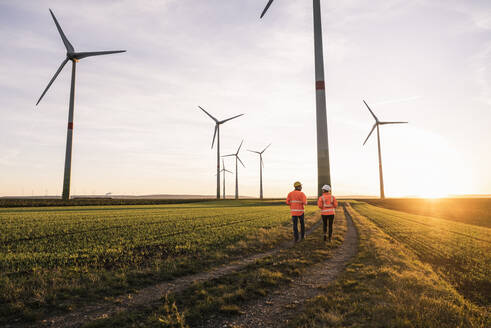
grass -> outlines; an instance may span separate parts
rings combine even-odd
[[[291,323],[290,327],[464,327],[490,327],[489,309],[478,306],[467,300],[449,283],[436,272],[431,265],[420,260],[418,255],[410,248],[387,233],[369,219],[350,210],[359,233],[359,252],[337,281],[329,285],[316,297],[308,301],[303,310]]]
[[[107,299],[149,285],[183,275],[200,272],[210,267],[250,254],[273,248],[291,235],[289,209],[284,205],[278,206],[271,202],[249,201],[209,202],[190,204],[123,206],[48,207],[38,208],[0,208],[0,325],[17,318],[23,321],[35,321],[47,314],[62,313],[91,302]],[[315,212],[314,206],[307,208],[307,214]]]
[[[288,208],[277,200],[260,201],[254,200],[229,200],[159,205],[141,204],[132,206],[122,205],[0,208],[0,326],[18,319],[22,322],[36,322],[48,314],[65,313],[91,302],[111,299],[126,292],[184,275],[198,272],[235,259],[274,248],[286,239],[291,239],[291,223]],[[301,312],[296,308],[292,327],[331,327],[362,326],[385,327],[490,327],[491,267],[491,232],[489,228],[468,223],[470,218],[437,218],[437,213],[446,213],[443,205],[434,206],[432,217],[412,214],[409,209],[402,212],[371,205],[365,202],[349,201],[353,218],[360,235],[359,252],[338,280],[328,285],[316,298],[309,300]],[[329,257],[332,249],[323,245],[319,228],[310,238],[292,248],[262,259],[235,272],[213,280],[193,285],[180,293],[169,295],[158,305],[151,305],[124,312],[111,318],[88,323],[86,327],[193,327],[211,318],[232,317],[241,314],[247,304],[290,285],[312,265]],[[338,214],[335,224],[334,248],[341,244],[346,227],[342,214]],[[487,214],[485,208],[477,206],[468,213],[477,213],[479,223]],[[312,214],[317,210],[311,205],[306,212]],[[311,225],[314,220],[312,215],[306,224]]]
[[[491,198],[445,198],[443,199],[408,199],[362,200],[372,205],[419,215],[442,218],[459,222],[483,226],[491,229]]]
[[[491,229],[447,220],[409,214],[373,206],[363,203],[353,203],[354,209],[369,219],[389,235],[403,244],[414,252],[420,260],[432,266],[433,270],[454,286],[462,295],[478,305],[485,306],[491,304]]]
[[[175,326],[179,324],[192,327],[199,326],[210,319],[233,317],[242,313],[249,302],[260,299],[267,295],[292,284],[311,266],[330,257],[333,249],[342,244],[346,230],[346,222],[342,211],[338,211],[335,222],[333,240],[332,244],[327,244],[323,242],[320,228],[305,240],[292,248],[283,250],[273,256],[261,259],[234,273],[202,283],[196,283],[180,293],[169,295],[162,301],[163,305],[130,311],[108,319],[102,320],[86,325],[85,328],[101,328],[118,326],[119,328],[138,327],[162,327],[161,320],[170,316],[173,321],[166,319]],[[169,310],[173,308],[176,310],[178,314]]]

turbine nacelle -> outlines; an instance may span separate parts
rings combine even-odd
[[[224,160],[222,157],[222,170],[221,168],[220,173],[223,172],[232,173],[234,173],[230,171],[225,168]]]
[[[260,157],[261,166],[264,167],[264,163],[262,158],[262,154],[271,146],[271,143],[267,146],[261,151],[250,150],[248,149],[249,152],[252,152],[258,154]]]
[[[238,154],[239,154],[241,148],[243,144],[243,141],[245,140],[242,140],[241,144],[240,144],[236,153],[222,156],[223,157],[232,157],[232,156],[236,157],[236,158],[241,164],[245,169],[245,166],[243,162],[241,160]]]
[[[65,60],[61,64],[56,72],[41,95],[36,104],[36,107],[44,96],[52,84],[66,64],[70,60],[74,63],[78,62],[80,59],[93,56],[105,55],[126,52],[126,50],[105,51],[89,52],[75,52],[73,45],[69,41],[66,36],[56,18],[52,10],[49,9],[50,12],[58,31],[67,51]]]
[[[225,123],[229,121],[244,115],[245,114],[240,114],[224,120],[219,120],[210,114],[210,113],[200,106],[197,107],[200,109],[215,122],[215,127],[213,139],[211,148],[213,148],[217,133],[218,133],[219,127],[220,125]]]
[[[375,123],[372,128],[369,134],[365,140],[363,144],[364,146],[375,129],[376,128],[380,125],[399,124],[405,124],[409,122],[386,122],[380,121],[374,113],[366,102],[367,101],[363,100],[364,103],[368,109],[375,120]]]

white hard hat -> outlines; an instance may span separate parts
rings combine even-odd
[[[324,185],[322,188],[322,190],[327,191],[331,191],[331,187],[328,185]]]

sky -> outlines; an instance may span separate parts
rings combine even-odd
[[[267,0],[56,1],[0,1],[0,196],[60,195],[62,187],[71,68],[68,63],[37,108],[35,103],[65,56],[65,49],[47,8],[52,8],[65,33],[77,51],[126,49],[127,53],[82,59],[77,65],[71,193],[76,194],[216,194],[216,151],[210,147],[215,123],[196,107],[201,106],[220,119],[246,114],[221,126],[222,155],[234,153],[243,139],[245,143],[240,155],[246,167],[239,167],[239,191],[242,196],[257,196],[259,192],[259,157],[246,149],[260,150],[272,143],[264,155],[264,192],[266,197],[281,197],[291,190],[294,180],[302,181],[306,194],[315,195],[317,186],[312,1],[276,0],[263,20],[258,18]],[[491,194],[491,2],[487,0],[321,0],[323,25],[328,121],[332,184],[334,195],[379,195],[377,146],[375,135],[362,145],[374,122],[363,103],[365,99],[381,120],[410,122],[404,125],[381,126],[381,141],[385,188],[387,197],[421,196],[430,197],[464,194]],[[234,174],[227,175],[227,194],[234,194]],[[235,162],[227,157],[225,167],[235,172]]]

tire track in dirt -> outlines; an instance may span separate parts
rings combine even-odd
[[[311,268],[289,288],[287,288],[254,302],[249,303],[245,308],[242,308],[243,314],[235,318],[230,318],[208,321],[202,328],[229,327],[252,327],[256,328],[267,327],[284,327],[286,323],[292,316],[292,308],[301,307],[305,301],[317,295],[321,292],[320,288],[324,287],[334,280],[344,269],[349,260],[357,253],[358,241],[358,235],[349,212],[350,206],[343,205],[348,229],[343,244],[336,249],[332,257],[324,262],[315,265]],[[293,312],[297,313],[298,309]]]
[[[203,282],[221,277],[225,275],[233,273],[256,261],[264,258],[273,255],[283,249],[293,247],[295,243],[292,241],[285,241],[276,248],[272,250],[234,261],[231,263],[220,266],[208,271],[192,275],[182,277],[169,281],[161,283],[141,289],[134,293],[124,295],[116,298],[115,301],[109,302],[99,303],[83,307],[82,309],[66,314],[48,318],[34,324],[14,325],[7,325],[6,328],[30,327],[47,327],[58,328],[79,327],[95,320],[108,318],[116,314],[136,307],[153,305],[159,302],[166,294],[179,292],[189,287],[196,282]],[[320,225],[322,221],[318,220],[311,228],[306,231],[307,236],[314,232]]]

